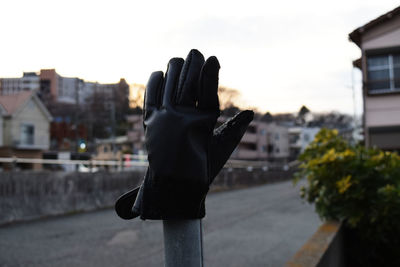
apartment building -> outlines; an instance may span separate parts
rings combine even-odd
[[[354,66],[358,68],[362,71],[363,88],[364,117],[363,117],[365,141],[367,146],[375,146],[383,149],[400,151],[400,6],[393,10],[379,17],[356,29],[349,34],[349,39],[357,45],[361,50],[362,57],[353,62]]]
[[[106,105],[110,106],[110,103],[117,94],[116,91],[121,88],[121,83],[125,82],[122,78],[119,83],[103,84],[96,82],[87,82],[82,79],[73,77],[64,77],[58,74],[55,69],[42,69],[40,72],[40,82],[41,86],[40,89],[41,93],[46,95],[50,94],[53,100],[60,103],[78,104],[83,105],[89,103],[92,98],[96,95],[101,97],[103,101],[106,101]],[[129,97],[129,85],[128,88],[124,88],[124,97]]]
[[[24,91],[30,91],[39,90],[40,86],[40,79],[38,75],[36,73],[32,72],[24,72],[22,77],[16,78],[0,78],[0,95],[10,95],[17,94]]]
[[[267,125],[268,124],[256,121],[252,121],[248,127],[245,133],[240,142],[230,157],[234,159],[253,160],[262,160],[260,159],[266,160],[268,157],[268,146],[267,129]],[[228,118],[220,117],[219,121],[224,121]]]
[[[258,121],[252,121],[249,126],[241,141],[231,156],[232,159],[251,160],[284,160],[288,158],[289,152],[288,131],[286,127],[280,126],[274,123],[269,123]],[[138,154],[145,153],[143,122],[142,115],[131,115],[127,117],[129,128],[127,135],[128,139],[132,144],[134,154]],[[218,117],[218,125],[221,124],[229,118],[223,117]]]
[[[274,123],[268,123],[267,126],[267,142],[268,160],[273,161],[278,161],[287,160],[290,154],[289,135],[288,128]]]
[[[117,83],[104,84],[96,82],[88,82],[76,77],[64,77],[58,74],[55,69],[41,69],[39,73],[31,72],[24,72],[22,77],[16,78],[0,78],[0,95],[9,95],[18,93],[24,91],[31,91],[35,90],[44,98],[58,103],[86,105],[92,98],[96,94],[101,95],[102,99],[106,101],[106,106],[111,106],[110,102],[116,97],[129,97],[129,87],[123,79],[122,79]]]
[[[235,159],[250,160],[263,160],[276,161],[285,160],[288,158],[289,154],[288,129],[275,123],[268,123],[261,121],[252,121],[238,146],[232,154],[231,158]],[[227,118],[222,118],[219,120],[224,120]]]

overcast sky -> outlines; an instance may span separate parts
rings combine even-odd
[[[352,61],[360,56],[360,50],[348,40],[348,34],[356,28],[396,7],[399,2],[392,0],[361,0],[357,1],[345,0],[328,1],[314,0],[291,1],[285,0],[278,1],[228,0],[179,1],[117,0],[109,1],[67,0],[48,1],[38,0],[1,0],[0,5],[0,27],[1,31],[0,54],[0,77],[20,77],[23,71],[38,71],[43,68],[55,68],[62,76],[82,78],[89,81],[116,82],[123,76],[130,83],[146,83],[151,72],[165,69],[170,57],[185,57],[191,48],[197,48],[207,57],[216,55],[221,63],[220,84],[241,91],[245,105],[255,107],[261,111],[279,112],[296,111],[304,104],[314,111],[338,111],[353,114],[354,106],[352,95]],[[354,71],[357,113],[361,113],[360,82],[360,72]]]

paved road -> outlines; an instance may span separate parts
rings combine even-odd
[[[318,227],[321,223],[311,206],[302,202],[298,195],[298,188],[293,188],[291,181],[246,189],[212,194],[207,197],[207,215],[204,221],[204,249],[205,267],[238,266],[282,266],[302,245]],[[68,266],[100,267],[105,266],[129,266],[142,267],[163,266],[163,254],[162,223],[155,221],[143,221],[139,220],[125,221],[118,219],[112,210],[103,210],[95,212],[55,218],[14,225],[0,228],[0,266],[55,266],[59,267]]]

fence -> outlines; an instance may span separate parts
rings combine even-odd
[[[76,160],[54,159],[25,158],[10,157],[8,158],[0,157],[0,163],[7,163],[11,165],[11,169],[16,169],[17,164],[30,164],[53,165],[57,165],[61,166],[66,165],[75,165],[75,170],[82,172],[93,172],[98,171],[98,167],[111,167],[111,170],[134,170],[139,167],[148,167],[147,155],[130,155],[130,160],[118,160],[120,161],[112,160]],[[288,170],[297,165],[297,161],[294,161],[287,164],[278,164],[265,161],[257,161],[235,160],[228,160],[224,167],[230,169],[245,168],[250,171],[254,168],[260,168],[266,171],[270,169],[277,169]]]

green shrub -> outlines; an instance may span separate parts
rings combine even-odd
[[[322,129],[308,147],[300,156],[300,171],[296,173],[296,181],[305,177],[307,181],[306,185],[301,188],[301,196],[309,202],[315,203],[316,211],[323,220],[342,220],[347,228],[355,230],[360,241],[366,243],[371,250],[370,256],[383,257],[397,256],[400,252],[400,157],[395,153],[387,152],[374,148],[366,148],[362,146],[351,145],[339,136],[336,130]]]

